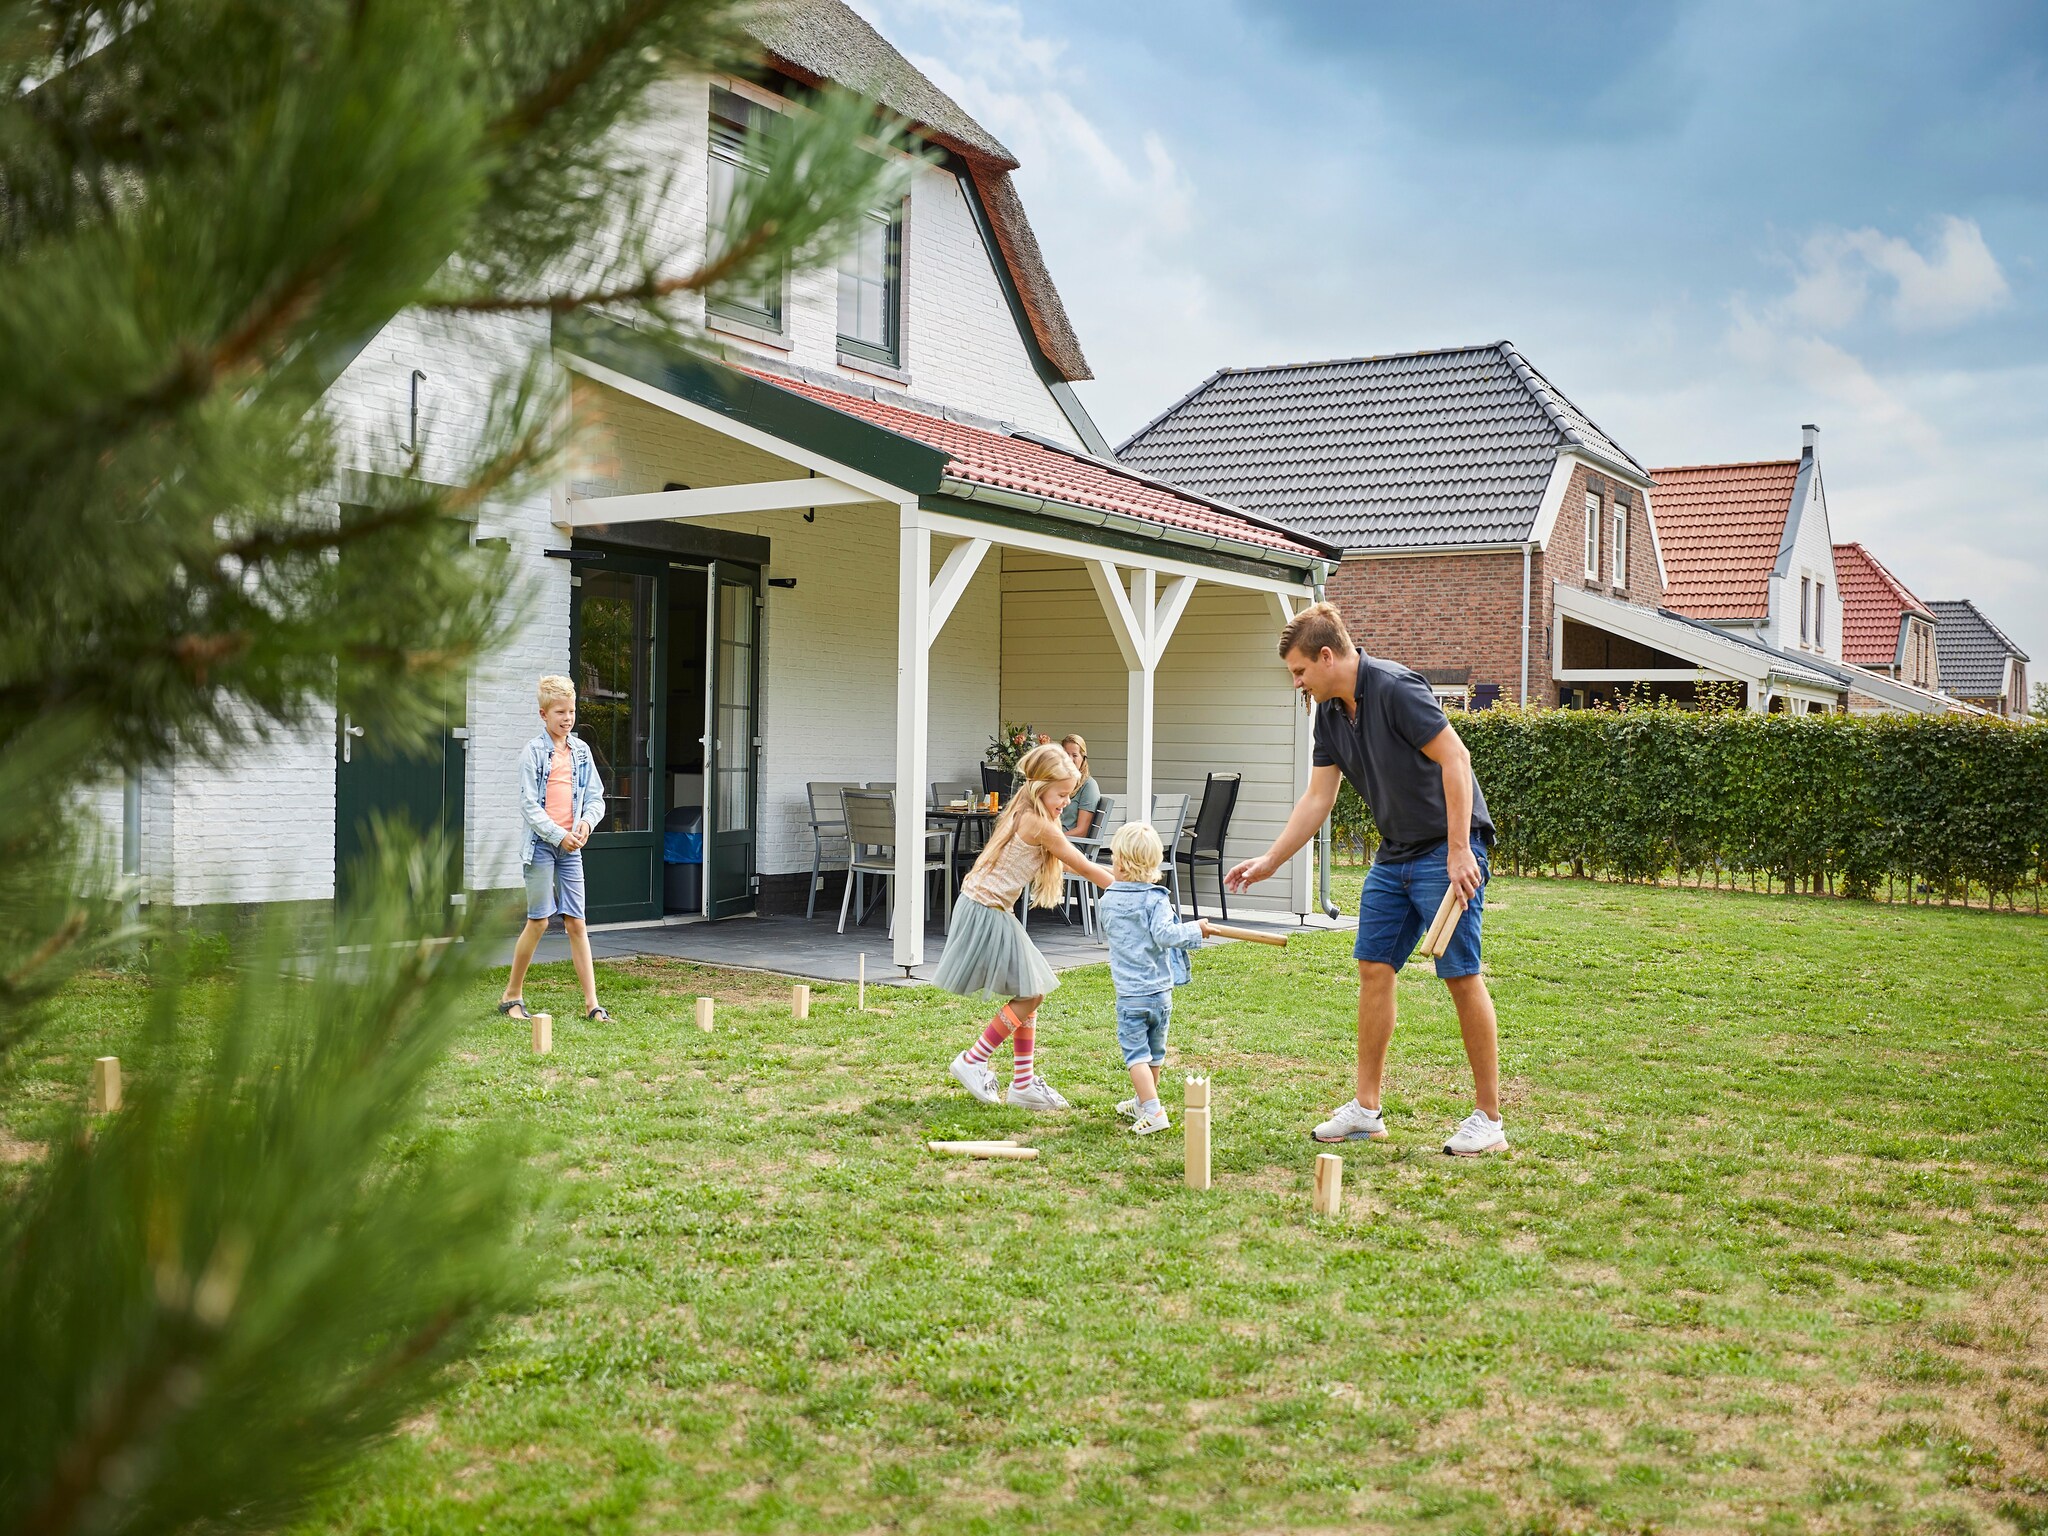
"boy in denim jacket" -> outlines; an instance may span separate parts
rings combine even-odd
[[[1163,863],[1163,847],[1156,831],[1144,822],[1126,824],[1111,842],[1113,884],[1099,898],[1098,910],[1110,953],[1110,965],[1117,998],[1117,1036],[1136,1096],[1117,1105],[1117,1114],[1132,1120],[1133,1133],[1143,1136],[1168,1128],[1169,1120],[1158,1097],[1157,1074],[1163,1065],[1174,987],[1190,980],[1191,968],[1187,953],[1211,935],[1208,922],[1174,922],[1168,893],[1156,885]]]

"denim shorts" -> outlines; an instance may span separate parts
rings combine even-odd
[[[1398,971],[1427,931],[1449,886],[1448,845],[1418,858],[1397,863],[1375,862],[1364,882],[1354,954],[1357,961],[1387,964]],[[1478,974],[1481,968],[1481,939],[1485,883],[1490,875],[1487,849],[1475,844],[1472,850],[1480,871],[1481,887],[1458,920],[1450,943],[1436,963],[1436,975],[1443,980]]]
[[[564,851],[535,835],[533,839],[532,859],[524,871],[528,920],[543,920],[559,914],[566,918],[583,919],[585,915],[585,887],[581,850]]]
[[[1168,991],[1117,998],[1116,1007],[1117,1040],[1127,1067],[1148,1061],[1156,1066],[1164,1063],[1165,1046],[1171,1018],[1172,992]]]

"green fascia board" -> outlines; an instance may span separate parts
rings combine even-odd
[[[919,506],[925,510],[985,523],[1065,539],[1127,554],[1167,558],[1229,572],[1306,586],[1310,579],[1301,567],[1276,562],[1272,563],[1145,536],[1128,530],[1095,525],[960,498],[943,493],[920,495]]]
[[[902,489],[911,497],[938,491],[950,456],[943,451],[892,432],[750,375],[695,355],[607,318],[587,314],[558,318],[553,325],[554,345],[647,385]]]

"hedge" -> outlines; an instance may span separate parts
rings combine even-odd
[[[1824,889],[1858,897],[1917,890],[1949,898],[1974,892],[2012,906],[2027,890],[2037,911],[2048,876],[2048,726],[1952,716],[1806,716],[1694,711],[1660,706],[1585,710],[1499,708],[1451,717],[1469,750],[1498,832],[1491,865],[1515,873],[1561,872],[1620,880],[1745,881],[1766,889]],[[1348,840],[1362,855],[1378,842],[1369,815],[1347,783],[1333,819],[1340,846]]]

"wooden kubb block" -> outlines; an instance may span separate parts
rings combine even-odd
[[[122,1088],[120,1064],[117,1056],[96,1057],[93,1067],[90,1088],[90,1108],[93,1113],[111,1113],[121,1108]]]
[[[1183,1126],[1186,1186],[1192,1189],[1207,1190],[1212,1187],[1211,1146],[1211,1124],[1212,1110],[1209,1078],[1191,1075],[1184,1082]]]
[[[793,1017],[800,1022],[808,1019],[811,1002],[811,988],[804,984],[796,984],[792,990],[792,1005]]]
[[[532,1051],[536,1054],[549,1054],[552,1049],[552,1015],[545,1013],[535,1013],[531,1018]]]
[[[1342,1198],[1343,1160],[1339,1155],[1326,1153],[1317,1155],[1314,1176],[1313,1209],[1317,1215],[1335,1216],[1340,1215]]]
[[[695,1021],[700,1030],[707,1032],[713,1030],[715,1002],[712,997],[698,997],[695,1003]]]

